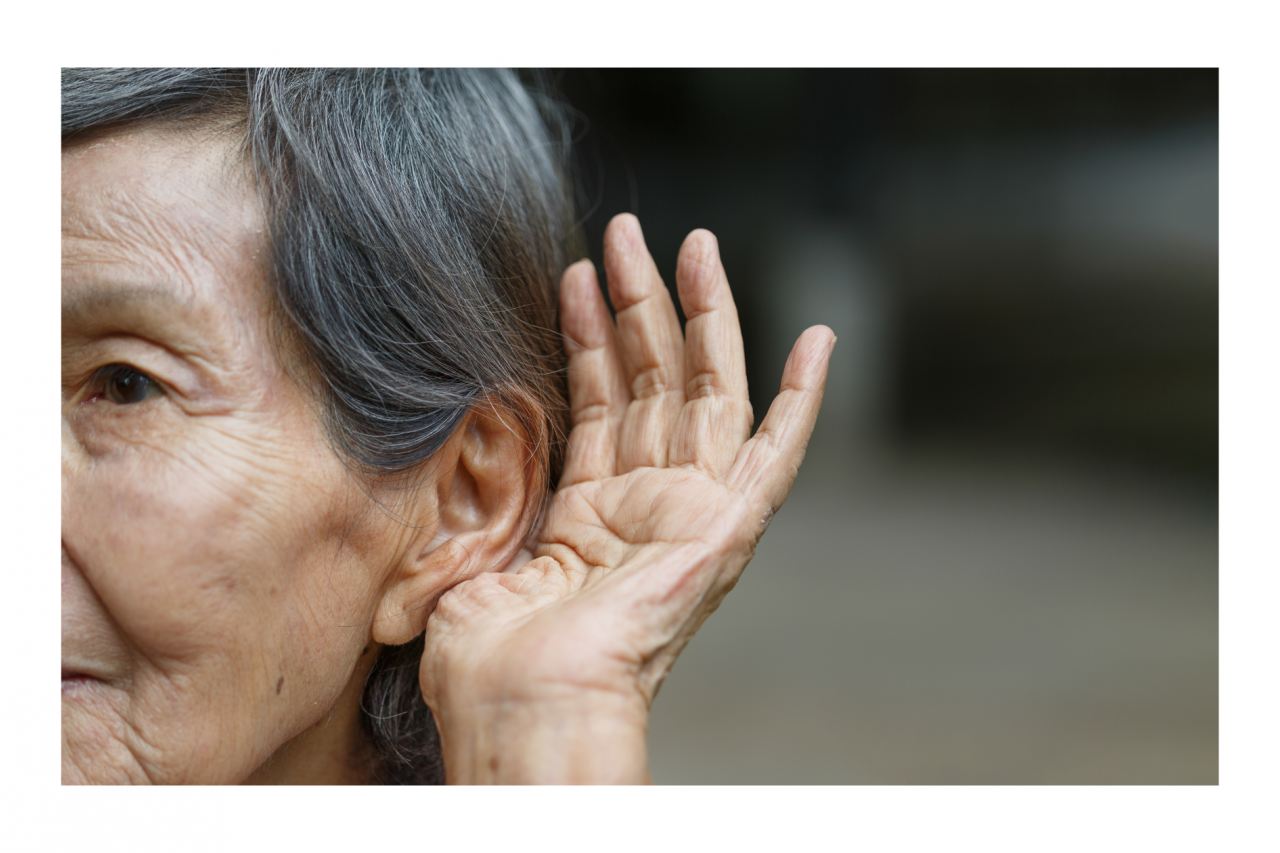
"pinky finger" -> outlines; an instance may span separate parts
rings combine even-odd
[[[793,347],[784,370],[780,392],[771,405],[764,420],[754,436],[740,448],[728,477],[728,484],[754,502],[766,503],[771,511],[776,511],[786,497],[797,474],[821,404],[830,357],[836,338],[827,326],[815,326],[806,330]]]

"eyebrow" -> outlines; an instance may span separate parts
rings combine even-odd
[[[157,286],[138,286],[116,285],[91,288],[63,299],[62,306],[62,319],[64,323],[93,316],[103,311],[142,304],[150,305],[155,304],[189,309],[193,301],[190,297],[180,296],[171,289]]]

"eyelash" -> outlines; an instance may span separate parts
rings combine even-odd
[[[163,387],[151,376],[126,364],[116,363],[99,368],[95,373],[92,382],[93,392],[87,402],[103,399],[118,405],[131,405],[144,402],[164,393]]]

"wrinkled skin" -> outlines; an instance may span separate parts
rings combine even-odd
[[[733,584],[795,476],[820,398],[832,334],[821,327],[803,335],[788,364],[783,391],[753,439],[737,320],[712,236],[695,231],[682,251],[677,279],[689,322],[686,343],[632,217],[615,219],[607,234],[606,269],[618,319],[616,333],[588,264],[567,271],[561,297],[575,421],[564,478],[536,537],[526,540],[529,509],[537,504],[526,441],[497,413],[475,412],[418,476],[416,490],[389,495],[353,478],[325,439],[305,368],[282,358],[270,335],[258,207],[242,165],[215,135],[142,128],[79,141],[63,151],[63,782],[353,782],[365,779],[369,760],[359,726],[359,690],[381,643],[403,643],[427,629],[421,684],[440,724],[450,781],[644,781],[647,706],[683,645]]]
[[[307,394],[285,374],[268,342],[257,206],[238,164],[213,141],[148,131],[107,135],[66,149],[63,158],[63,402],[62,701],[63,777],[66,782],[222,782],[243,780],[297,736],[312,781],[358,778],[346,765],[359,744],[353,694],[374,656],[367,626],[388,569],[407,544],[400,527],[367,510],[367,500],[326,443]],[[127,404],[112,403],[98,371],[109,364],[128,364],[158,383],[150,397]]]
[[[447,593],[429,622],[422,671],[423,691],[441,723],[450,780],[517,782],[648,781],[645,736],[649,705],[680,651],[737,580],[764,530],[793,483],[818,411],[834,336],[826,327],[811,328],[798,340],[784,372],[782,388],[754,438],[738,318],[713,235],[697,230],[686,239],[677,263],[677,287],[688,320],[685,338],[634,217],[618,216],[605,233],[605,263],[617,324],[611,321],[589,262],[576,264],[564,275],[561,306],[568,351],[573,419],[567,467],[528,562],[501,574],[482,574]]]

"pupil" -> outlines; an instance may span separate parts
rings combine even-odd
[[[113,402],[126,404],[140,402],[146,399],[149,383],[148,378],[135,371],[122,369],[115,372],[109,385],[109,396]]]

